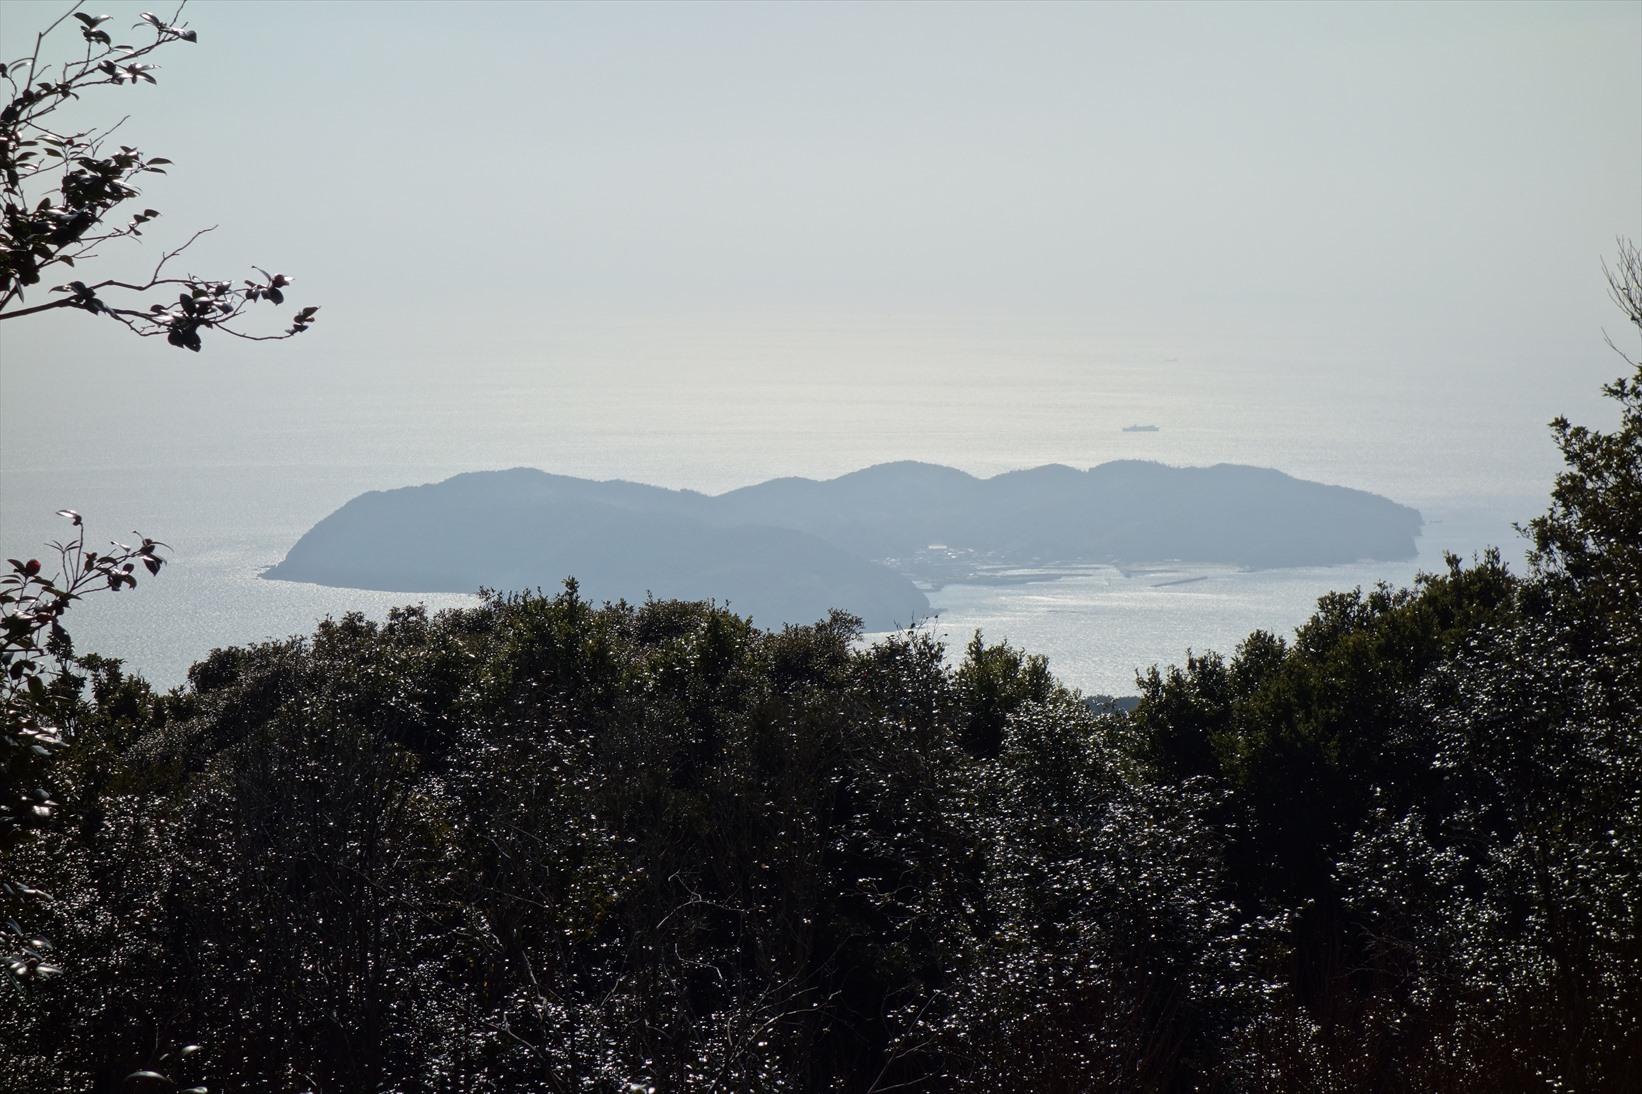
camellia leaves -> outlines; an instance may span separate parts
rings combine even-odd
[[[83,57],[43,65],[39,53],[1,69],[13,95],[0,112],[0,146],[14,150],[0,167],[0,202],[10,211],[0,222],[0,254],[12,256],[0,264],[0,320],[63,306],[114,319],[141,337],[163,336],[171,344],[197,353],[205,329],[221,329],[234,336],[255,340],[283,339],[300,332],[313,322],[313,312],[283,330],[260,335],[236,328],[236,321],[247,307],[265,300],[280,307],[289,278],[275,274],[265,283],[233,291],[224,280],[168,275],[163,268],[194,241],[165,253],[146,284],[100,280],[97,292],[74,284],[72,297],[43,304],[23,299],[26,289],[43,281],[42,271],[53,265],[84,266],[97,242],[149,235],[146,223],[160,214],[153,208],[120,218],[116,207],[140,194],[134,183],[144,173],[164,174],[172,161],[123,143],[110,155],[102,144],[114,128],[68,132],[50,129],[45,117],[91,88],[106,84],[155,83],[158,68],[149,55],[175,41],[199,42],[195,30],[169,23],[153,12],[142,12],[137,25],[153,28],[156,39],[142,46],[114,45],[104,26],[110,16],[69,11],[87,46]],[[190,286],[195,302],[155,303],[171,286]],[[113,299],[120,293],[136,293],[139,299],[125,303]]]

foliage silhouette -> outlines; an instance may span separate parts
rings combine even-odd
[[[258,269],[259,279],[234,281],[168,274],[167,267],[211,227],[199,231],[161,256],[144,279],[69,280],[52,288],[55,299],[30,304],[26,294],[48,275],[63,276],[98,258],[106,245],[142,238],[160,212],[146,206],[118,224],[115,213],[142,195],[138,185],[144,175],[163,174],[172,161],[111,140],[121,124],[73,133],[58,126],[57,113],[93,88],[157,83],[152,56],[179,43],[197,43],[197,32],[178,21],[183,6],[167,21],[145,12],[137,26],[153,39],[137,47],[116,43],[104,25],[110,17],[86,15],[75,6],[39,34],[30,55],[0,63],[0,80],[9,90],[0,114],[0,320],[10,320],[66,308],[109,317],[141,337],[164,336],[171,345],[199,352],[203,332],[214,330],[250,340],[283,339],[305,331],[316,320],[317,306],[300,309],[284,332],[252,335],[238,322],[249,307],[264,301],[280,306],[292,278]],[[77,29],[85,47],[82,56],[57,63],[41,58],[46,39],[60,28]]]

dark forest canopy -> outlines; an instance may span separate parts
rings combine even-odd
[[[1362,491],[1299,480],[1272,470],[1232,465],[1183,469],[1142,461],[1119,461],[1087,470],[1049,466],[980,479],[951,468],[907,462],[875,466],[828,481],[782,478],[715,496],[617,481],[599,482],[526,469],[462,474],[440,483],[360,495],[316,525],[264,576],[339,586],[421,592],[528,588],[572,573],[591,598],[641,600],[646,594],[691,599],[716,598],[765,626],[808,622],[837,607],[863,617],[869,629],[884,630],[928,617],[929,603],[907,578],[934,583],[1007,567],[1181,560],[1259,567],[1332,564],[1367,558],[1412,558],[1422,519],[1416,510]]]
[[[1642,370],[1610,388],[1623,414],[1619,431],[1559,430],[1569,467],[1534,535],[1531,572],[1513,576],[1493,554],[1421,579],[1415,587],[1332,594],[1290,640],[1267,634],[1146,677],[1133,714],[1102,713],[1056,684],[1042,659],[976,639],[956,666],[917,632],[862,646],[849,616],[770,632],[711,604],[670,601],[598,607],[577,593],[494,595],[474,609],[328,621],[310,638],[214,652],[165,696],[94,656],[54,686],[75,705],[67,749],[50,770],[62,815],[6,851],[8,871],[54,899],[5,893],[7,915],[27,904],[62,973],[0,991],[0,1071],[16,1089],[123,1090],[138,1070],[222,1090],[1331,1090],[1630,1090],[1642,1068],[1642,582],[1634,554],[1642,469]]]

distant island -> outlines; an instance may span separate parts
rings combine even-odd
[[[1123,427],[1122,431],[1126,433],[1149,432],[1158,432],[1160,427],[1154,424],[1136,424]]]
[[[406,593],[551,587],[572,574],[590,599],[714,598],[765,626],[814,621],[837,607],[861,616],[869,629],[886,629],[926,619],[930,602],[914,581],[934,586],[985,570],[1016,582],[1051,576],[1054,568],[1093,564],[1127,566],[1174,560],[1262,569],[1413,558],[1422,521],[1419,511],[1363,491],[1300,480],[1274,470],[1237,465],[1185,468],[1144,461],[1118,461],[1083,470],[1056,464],[982,479],[952,468],[914,462],[882,464],[826,481],[783,477],[715,496],[621,481],[593,481],[522,468],[458,475],[443,482],[359,495],[313,527],[263,577]]]

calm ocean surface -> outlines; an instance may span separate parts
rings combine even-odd
[[[69,529],[53,512],[67,506],[85,513],[94,540],[117,538],[134,528],[172,544],[173,565],[132,592],[94,598],[74,609],[71,628],[81,649],[120,657],[160,686],[180,683],[188,665],[215,647],[307,633],[320,617],[420,600],[433,608],[472,602],[462,596],[385,594],[259,580],[305,530],[356,494],[512,465],[716,492],[788,473],[824,478],[896,458],[948,464],[982,475],[1054,462],[1084,467],[1123,457],[1180,464],[1247,463],[1382,494],[1421,509],[1428,521],[1417,561],[1253,573],[1207,568],[1085,575],[1013,588],[950,586],[931,596],[940,617],[928,624],[960,649],[975,629],[1046,655],[1062,680],[1090,692],[1131,693],[1137,668],[1182,660],[1188,649],[1229,651],[1254,627],[1290,633],[1322,593],[1438,569],[1445,549],[1468,555],[1493,543],[1520,560],[1513,523],[1541,512],[1559,460],[1544,423],[1556,413],[1600,423],[1603,411],[1586,363],[1531,384],[1490,383],[1487,363],[1434,353],[1393,362],[1298,346],[1243,352],[1010,322],[742,317],[736,319],[560,322],[525,343],[465,340],[437,332],[395,351],[347,348],[348,338],[147,357],[142,364],[7,358],[0,369],[0,549],[27,558]],[[53,403],[74,368],[73,398]],[[1158,433],[1122,433],[1134,423],[1158,424]],[[541,585],[552,589],[566,575],[543,573]]]

